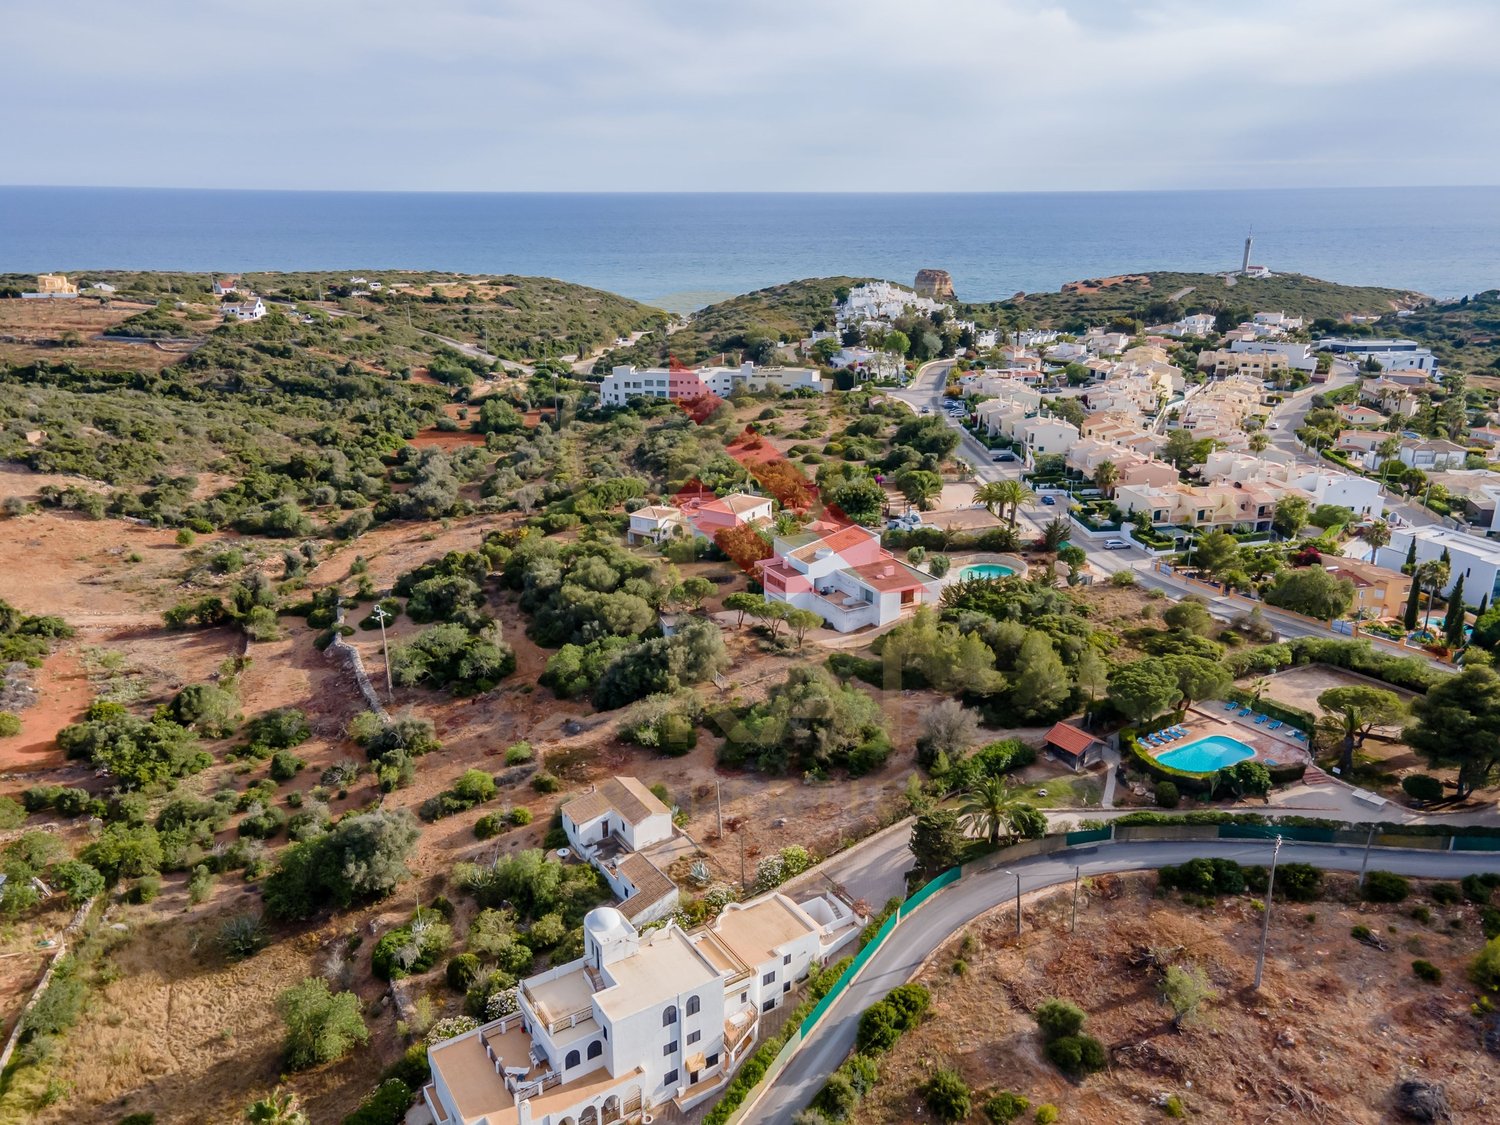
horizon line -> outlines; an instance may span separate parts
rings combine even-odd
[[[1078,195],[1214,194],[1247,192],[1284,193],[1292,192],[1484,190],[1500,188],[1500,183],[1357,185],[1119,188],[1076,188],[933,190],[762,189],[758,190],[694,189],[614,189],[541,188],[535,189],[270,187],[86,184],[44,184],[0,183],[0,190],[166,191],[242,193],[392,195],[619,196],[929,196]]]

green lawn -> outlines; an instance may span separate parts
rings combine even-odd
[[[1059,777],[1018,785],[1013,791],[1019,798],[1038,807],[1055,808],[1099,807],[1103,786],[1103,780],[1091,776]],[[1040,790],[1046,790],[1045,795],[1040,794]]]

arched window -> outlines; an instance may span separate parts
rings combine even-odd
[[[587,1051],[587,1057],[591,1060],[602,1056],[602,1041],[596,1040],[589,1044]]]
[[[678,1019],[678,1011],[675,1005],[666,1007],[663,1013],[662,1022],[662,1026],[669,1026],[675,1024]]]
[[[690,1016],[698,1014],[701,1006],[699,997],[695,995],[689,997],[686,1006],[685,1015]]]
[[[565,1069],[570,1069],[578,1066],[581,1061],[581,1056],[577,1050],[570,1050],[565,1057]]]

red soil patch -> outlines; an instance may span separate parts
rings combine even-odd
[[[484,446],[484,435],[465,431],[443,431],[435,429],[428,429],[420,432],[408,441],[410,445],[417,448],[435,447],[440,448],[453,448],[467,446]]]
[[[58,651],[47,657],[37,676],[38,703],[21,713],[23,728],[18,736],[0,740],[0,772],[30,772],[62,765],[64,757],[55,740],[57,732],[63,727],[79,720],[91,701],[92,693],[87,675],[73,651]]]

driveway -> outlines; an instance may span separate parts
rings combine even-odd
[[[755,1105],[753,1121],[770,1125],[789,1125],[853,1048],[859,1015],[894,987],[909,980],[938,946],[990,909],[1015,899],[1016,876],[998,868],[969,876],[943,890],[898,927],[826,1013],[783,1072]],[[1270,841],[1113,842],[1015,862],[1011,870],[1020,875],[1023,894],[1070,882],[1078,871],[1089,876],[1129,870],[1153,869],[1199,857],[1227,858],[1246,863],[1268,863],[1271,855]],[[1473,872],[1500,872],[1500,853],[1461,853],[1377,850],[1370,866],[1406,875],[1455,879]],[[1284,843],[1280,862],[1304,862],[1329,870],[1358,871],[1364,858],[1362,848],[1321,844]],[[1271,942],[1276,940],[1276,913],[1272,914]]]

